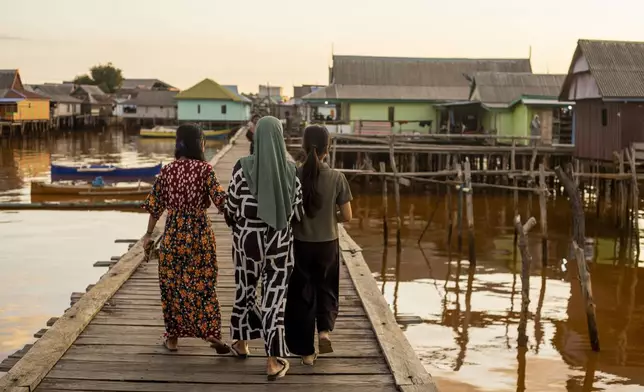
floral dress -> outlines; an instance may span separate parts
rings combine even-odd
[[[226,195],[210,164],[197,160],[179,159],[163,167],[143,205],[144,209],[157,219],[167,210],[167,215],[164,234],[161,240],[159,256],[159,280],[166,335],[173,337],[195,337],[205,339],[211,336],[221,341],[221,315],[216,290],[217,268],[215,238],[207,212],[212,200],[219,211],[223,211]]]

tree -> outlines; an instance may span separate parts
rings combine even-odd
[[[90,75],[85,74],[76,77],[74,81],[77,84],[84,84],[97,85],[104,91],[107,93],[113,93],[121,87],[123,81],[122,70],[113,66],[114,65],[110,62],[105,65],[101,64],[94,66],[90,69]]]

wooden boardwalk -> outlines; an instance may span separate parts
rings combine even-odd
[[[399,390],[405,392],[436,391],[434,384],[403,335],[374,281],[358,247],[342,228],[341,245],[344,262],[341,268],[340,314],[333,335],[335,353],[321,357],[313,368],[301,365],[298,358],[290,358],[291,368],[286,377],[274,382],[267,381],[265,371],[265,355],[262,341],[258,340],[251,343],[251,357],[244,362],[231,356],[219,356],[205,343],[196,339],[180,339],[178,353],[168,353],[161,344],[161,336],[164,331],[158,283],[157,259],[144,263],[141,242],[134,245],[95,286],[79,299],[33,346],[0,381],[0,390],[27,392],[32,391],[250,391],[317,392],[321,391],[382,392]],[[230,233],[221,215],[212,210],[210,214],[216,235],[219,269],[218,294],[222,310],[223,336],[229,342],[229,320],[235,292]],[[212,160],[220,181],[227,186],[234,163],[248,152],[248,141],[240,134]],[[153,234],[157,238],[161,233],[161,221]]]

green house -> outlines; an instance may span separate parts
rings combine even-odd
[[[470,92],[470,84],[466,76],[481,71],[516,72],[531,72],[530,59],[453,59],[431,58],[407,58],[334,55],[333,66],[330,70],[329,86],[317,90],[303,97],[303,101],[313,105],[335,105],[335,123],[351,124],[351,132],[361,134],[374,134],[391,132],[390,122],[396,122],[395,131],[429,133],[437,132],[447,121],[447,116],[441,116],[442,112],[435,105],[447,102],[468,100]]]
[[[177,94],[175,98],[178,103],[177,115],[179,122],[194,122],[202,124],[210,129],[214,129],[218,127],[226,127],[243,124],[250,120],[251,102],[246,98],[236,93],[233,89],[225,87],[210,79],[205,79],[192,87]]]
[[[450,120],[452,133],[464,133],[475,132],[517,137],[540,136],[543,144],[560,143],[571,143],[572,133],[572,110],[575,103],[559,101],[558,96],[566,75],[495,72],[477,72],[470,77],[470,95],[468,101],[456,102],[441,105],[441,109]],[[539,116],[540,126],[538,135],[531,135],[531,124],[535,116]],[[520,143],[526,144],[527,140]]]

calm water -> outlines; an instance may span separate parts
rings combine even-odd
[[[587,236],[596,239],[595,258],[591,268],[602,350],[597,356],[589,351],[585,317],[573,261],[562,268],[561,258],[567,254],[571,217],[565,199],[549,202],[549,267],[541,269],[541,246],[538,227],[530,238],[530,250],[534,259],[531,282],[528,350],[517,350],[517,330],[521,302],[520,261],[513,256],[512,198],[478,192],[474,195],[477,265],[472,267],[467,260],[467,237],[463,241],[464,252],[458,253],[454,234],[451,251],[446,245],[446,226],[444,204],[440,205],[420,245],[416,244],[439,197],[432,195],[402,196],[404,250],[396,255],[392,219],[388,249],[382,243],[381,198],[353,186],[355,220],[346,227],[363,250],[366,259],[413,346],[443,391],[644,391],[644,375],[644,288],[637,283],[643,278],[633,251],[638,245],[618,238],[610,220],[598,220],[590,213],[587,220]],[[48,317],[59,316],[68,305],[72,291],[82,291],[106,270],[92,267],[93,262],[123,253],[127,246],[113,243],[116,238],[136,238],[145,228],[146,215],[137,213],[28,211],[16,213],[0,212],[0,266],[0,359],[33,340],[30,336],[44,326]],[[49,161],[147,163],[172,160],[173,140],[143,140],[116,130],[102,133],[76,133],[44,140],[0,141],[0,202],[29,202],[29,180],[49,178]],[[207,155],[210,159],[222,145],[209,143]],[[522,200],[521,214],[527,215],[527,202]],[[539,218],[535,197],[534,214]],[[390,215],[395,211],[393,203],[389,207]]]
[[[563,269],[561,259],[567,255],[571,217],[567,201],[560,199],[549,203],[548,217],[550,241],[548,247],[549,260],[546,268],[541,268],[541,244],[538,225],[528,242],[533,259],[527,334],[529,339],[527,351],[517,350],[518,327],[521,303],[520,256],[515,257],[513,250],[513,198],[479,192],[474,197],[477,264],[469,265],[467,253],[467,233],[463,241],[463,252],[459,253],[455,234],[451,253],[447,245],[447,229],[443,199],[435,195],[402,197],[403,228],[402,233],[403,249],[401,255],[396,255],[394,221],[390,221],[389,248],[383,246],[381,197],[358,192],[353,203],[357,218],[347,227],[354,240],[363,248],[364,256],[380,283],[384,295],[405,328],[406,335],[443,391],[644,391],[644,379],[644,285],[637,285],[644,277],[634,255],[637,244],[620,243],[610,221],[595,219],[592,213],[587,220],[587,236],[596,240],[595,257],[591,270],[602,352],[596,356],[589,349],[586,320],[574,262],[569,262]],[[442,202],[419,246],[417,242],[437,201]],[[522,199],[520,213],[527,217],[527,199]],[[538,205],[536,197],[532,212],[538,220]],[[390,214],[395,211],[393,202],[389,207]]]

